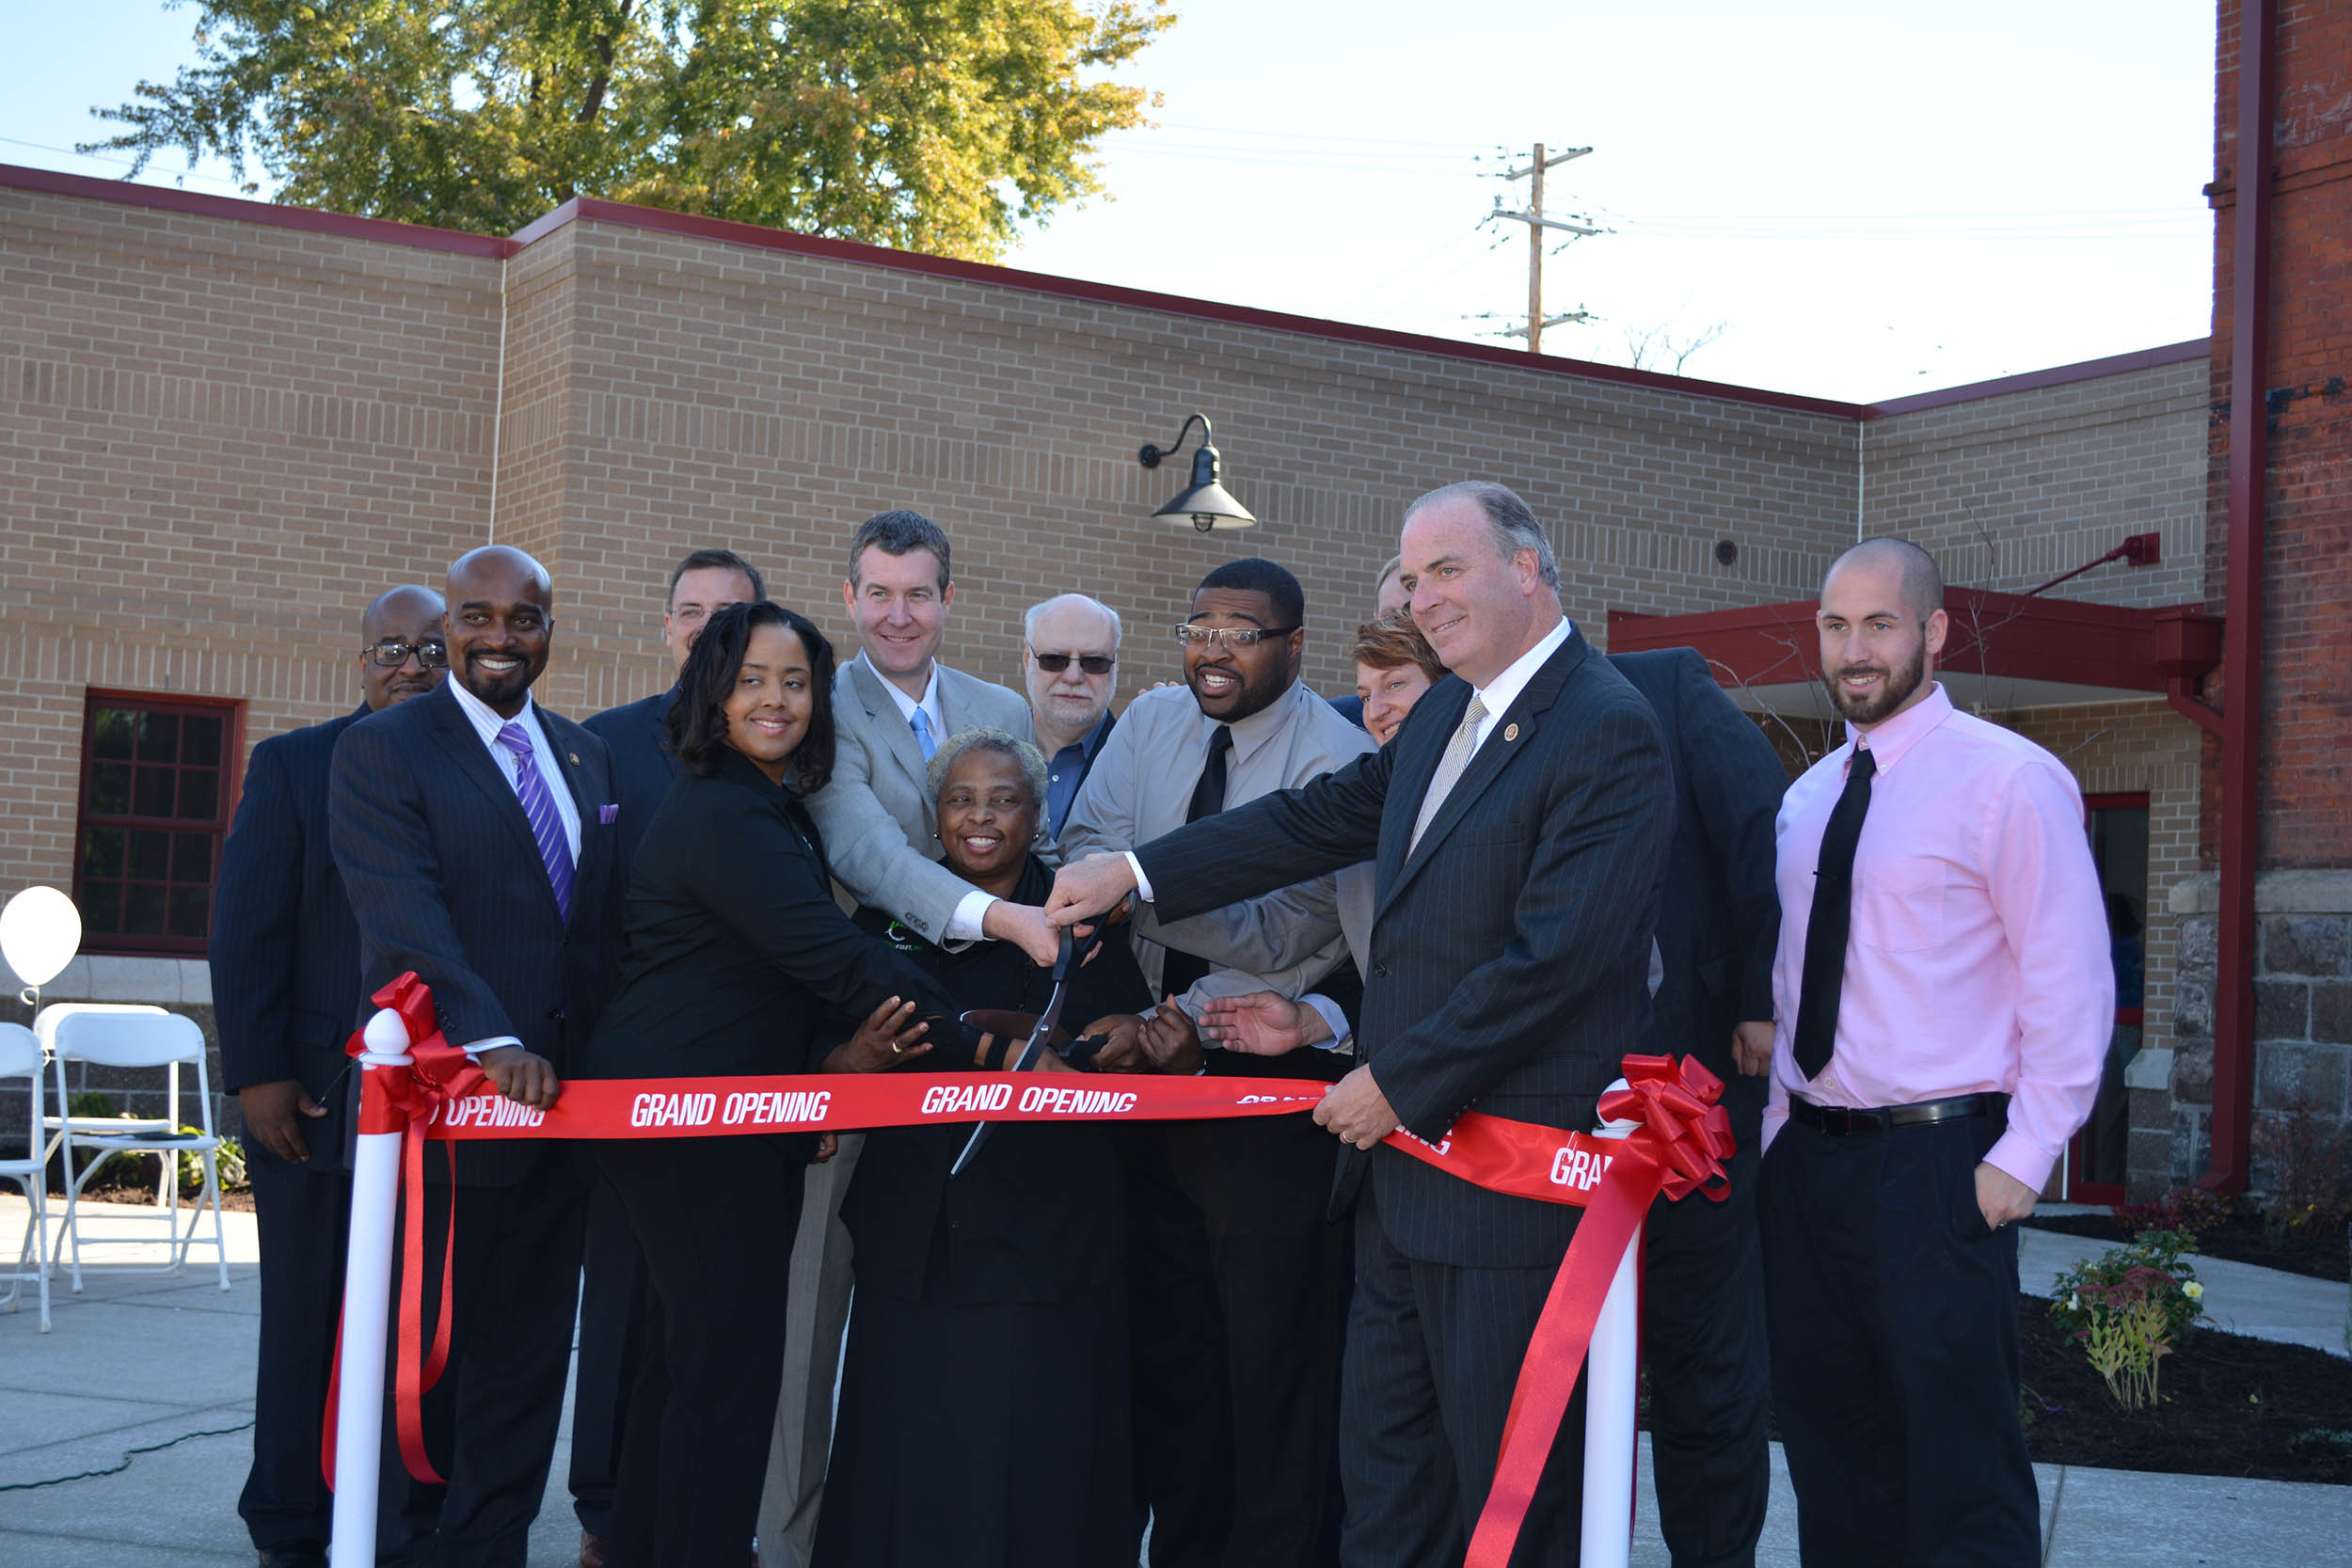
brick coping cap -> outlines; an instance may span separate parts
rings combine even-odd
[[[1581,379],[1640,387],[1657,391],[1862,421],[1886,416],[2125,372],[2207,356],[2210,341],[2199,340],[1867,404],[1732,385],[1116,286],[586,198],[570,200],[507,238],[0,163],[0,186],[503,261],[573,221],[594,221],[1073,298]]]

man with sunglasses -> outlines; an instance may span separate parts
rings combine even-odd
[[[1151,1504],[1153,1568],[1294,1564],[1311,1560],[1321,1528],[1336,1409],[1343,1291],[1340,1230],[1327,1212],[1337,1153],[1305,1117],[1141,1125],[1130,1130],[1131,1338],[1137,1494]],[[1299,680],[1305,641],[1303,592],[1288,569],[1254,557],[1228,562],[1204,577],[1175,635],[1184,652],[1184,685],[1147,690],[1127,708],[1077,794],[1058,841],[1066,860],[1123,849],[1263,796],[1300,785],[1373,750],[1373,741]],[[1145,975],[1194,1020],[1209,995],[1269,989],[1292,999],[1354,973],[1337,936],[1287,970],[1256,975],[1222,966],[1255,931],[1227,910],[1178,924],[1158,923],[1147,902],[1129,927]],[[1303,1049],[1277,1057],[1208,1051],[1210,1072],[1335,1081],[1350,1062],[1327,1050]],[[1310,994],[1336,1043],[1353,1033],[1344,1006]]]
[[[1025,615],[1024,676],[1040,748],[1048,760],[1046,826],[1049,835],[1060,832],[1079,789],[1117,721],[1109,710],[1122,628],[1116,612],[1093,598],[1073,592],[1033,606]]]
[[[328,847],[326,817],[330,763],[337,738],[361,717],[429,692],[446,678],[442,596],[421,586],[400,586],[377,597],[361,617],[357,668],[364,702],[349,715],[262,740],[251,752],[234,820],[221,856],[209,955],[226,1086],[239,1097],[260,1244],[261,1305],[252,1466],[237,1505],[264,1563],[324,1565],[333,1502],[319,1467],[321,1426],[338,1321],[350,1190],[342,1144],[349,1094],[336,1090],[361,990],[358,930]]]

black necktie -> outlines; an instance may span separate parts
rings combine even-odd
[[[1228,781],[1227,763],[1232,745],[1231,726],[1218,724],[1211,736],[1205,762],[1190,800],[1185,822],[1192,823],[1223,811]],[[1166,952],[1161,990],[1164,995],[1182,995],[1211,970],[1207,959],[1171,948]]]
[[[1820,846],[1804,961],[1793,1052],[1798,1068],[1809,1081],[1823,1072],[1832,1057],[1850,934],[1853,863],[1859,837],[1869,803],[1876,765],[1873,753],[1858,747],[1851,763],[1847,783],[1829,818]]]

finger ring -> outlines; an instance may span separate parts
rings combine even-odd
[[[902,1048],[898,1042],[892,1041],[890,1047],[894,1054],[898,1054],[902,1053]]]

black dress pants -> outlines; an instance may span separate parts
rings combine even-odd
[[[1676,1568],[1750,1568],[1768,1505],[1770,1387],[1765,1329],[1761,1253],[1757,1229],[1758,1130],[1765,1080],[1737,1075],[1724,1081],[1738,1149],[1729,1164],[1730,1193],[1721,1204],[1694,1193],[1677,1201],[1657,1200],[1646,1221],[1643,1306],[1643,1355],[1647,1368],[1654,1475],[1661,1528]]]
[[[2040,1560],[2038,1497],[2019,1423],[2018,1272],[2015,1234],[1988,1228],[1975,1197],[1974,1169],[2002,1131],[1999,1120],[1981,1117],[1839,1138],[1791,1120],[1765,1156],[1760,1196],[1773,1400],[1798,1503],[1801,1554],[1809,1568],[2033,1568]]]
[[[1338,1141],[1302,1116],[1262,1119],[1145,1124],[1131,1130],[1128,1176],[1131,1225],[1130,1313],[1137,1497],[1151,1505],[1152,1568],[1302,1568],[1311,1562],[1321,1525],[1333,1437],[1339,1357],[1340,1229],[1327,1212]]]
[[[260,1324],[252,1465],[237,1504],[257,1550],[271,1552],[326,1551],[331,1530],[332,1495],[325,1484],[321,1462],[323,1416],[335,1349],[347,1240],[350,1184],[348,1175],[330,1164],[291,1164],[255,1142],[247,1152],[260,1250]]]
[[[1340,1444],[1346,1515],[1339,1553],[1344,1568],[1427,1568],[1460,1563],[1478,1515],[1491,1489],[1509,1405],[1537,1319],[1557,1275],[1557,1266],[1470,1269],[1407,1259],[1390,1243],[1378,1218],[1375,1183],[1367,1181],[1355,1211],[1357,1275],[1345,1352]],[[1586,1391],[1580,1378],[1510,1560],[1515,1568],[1573,1566],[1579,1558]]]
[[[394,1409],[388,1384],[384,1503],[378,1526],[383,1562],[437,1563],[440,1568],[524,1568],[530,1530],[544,1494],[562,1413],[578,1300],[586,1183],[578,1149],[561,1144],[536,1148],[523,1176],[507,1185],[429,1185],[423,1227],[428,1266],[421,1294],[428,1336],[436,1320],[448,1208],[454,1193],[453,1307],[449,1360],[439,1384],[424,1396],[422,1411],[428,1452],[448,1481],[442,1488],[414,1483],[405,1478],[391,1424]],[[427,1150],[428,1164],[439,1163],[438,1150]]]
[[[636,1382],[630,1393],[606,1560],[614,1568],[703,1568],[743,1563],[750,1556],[782,1378],[788,1264],[802,1202],[807,1138],[755,1136],[610,1141],[596,1145],[597,1160],[627,1209],[646,1261],[649,1293]],[[935,1354],[938,1347],[920,1346],[909,1354]]]
[[[639,1346],[647,1307],[644,1259],[621,1198],[599,1169],[592,1173],[587,1210],[568,1483],[582,1529],[609,1537],[628,1396],[638,1370]]]

